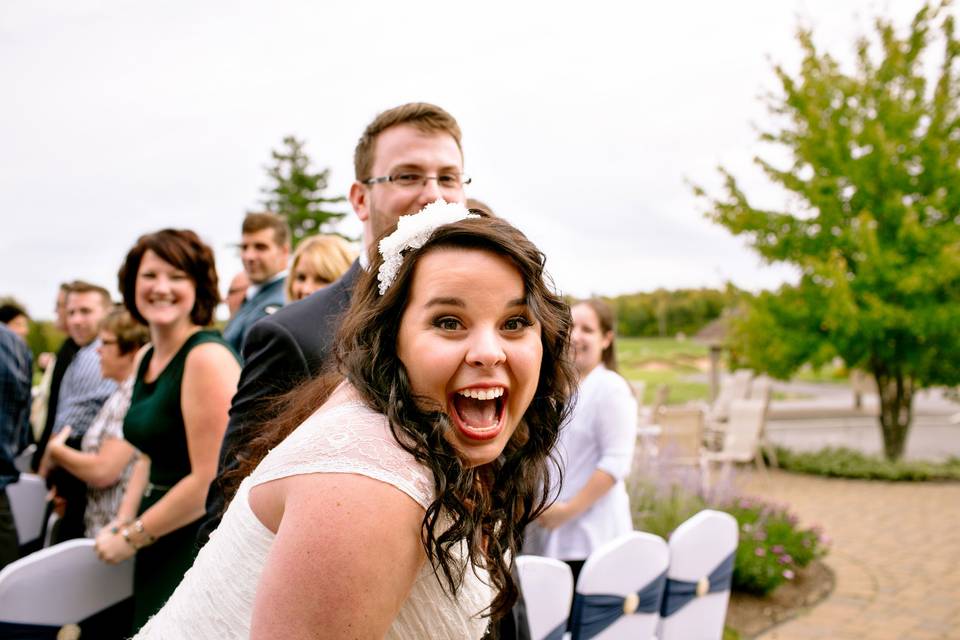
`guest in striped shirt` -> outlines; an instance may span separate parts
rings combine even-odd
[[[79,280],[71,284],[66,298],[67,332],[79,349],[65,372],[61,383],[53,429],[54,435],[67,426],[72,430],[67,445],[79,450],[83,436],[107,399],[117,388],[116,382],[102,376],[100,364],[98,327],[112,306],[108,290]],[[62,517],[54,534],[55,542],[84,536],[84,514],[86,503],[86,484],[60,467],[50,474],[49,483],[56,487],[58,505],[64,503]]]

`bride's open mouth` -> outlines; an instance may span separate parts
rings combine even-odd
[[[480,441],[493,439],[503,430],[507,391],[504,386],[484,388],[468,388],[453,393],[450,402],[452,409],[450,414],[457,429],[468,439]]]

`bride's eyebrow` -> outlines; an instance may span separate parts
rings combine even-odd
[[[445,306],[466,307],[466,305],[462,299],[453,297],[437,297],[429,300],[424,306],[427,308],[434,306]]]

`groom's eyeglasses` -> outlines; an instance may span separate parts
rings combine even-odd
[[[413,172],[404,172],[389,176],[374,177],[365,180],[361,183],[368,186],[383,183],[390,183],[403,188],[426,186],[428,180],[436,180],[437,184],[441,189],[454,190],[471,183],[471,178],[457,173],[446,173],[434,176]]]

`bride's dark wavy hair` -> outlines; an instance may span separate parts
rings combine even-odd
[[[518,230],[503,220],[485,216],[440,226],[420,249],[407,250],[397,276],[384,295],[379,295],[376,275],[383,259],[378,254],[357,285],[350,308],[337,335],[336,372],[305,383],[281,399],[282,409],[274,428],[257,439],[237,475],[247,476],[265,454],[324,403],[338,382],[345,376],[370,408],[387,416],[396,442],[433,473],[436,498],[426,511],[421,528],[426,554],[452,594],[457,593],[468,567],[457,555],[459,543],[465,540],[472,563],[487,569],[496,595],[488,612],[495,620],[510,611],[519,593],[510,572],[518,552],[523,529],[544,510],[550,491],[547,461],[569,409],[570,397],[577,383],[567,352],[572,323],[568,305],[555,293],[544,271],[545,256]],[[447,415],[413,394],[408,374],[396,351],[400,322],[408,301],[416,265],[427,253],[446,248],[484,250],[506,258],[516,267],[524,284],[526,304],[540,324],[543,352],[538,384],[533,399],[498,460],[470,469],[443,434],[454,427]]]

